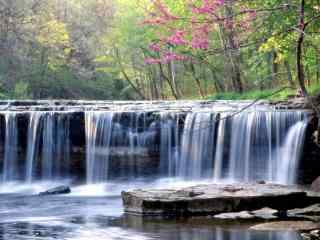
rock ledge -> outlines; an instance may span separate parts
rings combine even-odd
[[[140,189],[127,192],[122,192],[122,197],[126,213],[138,215],[169,216],[199,216],[214,215],[224,213],[247,211],[252,211],[267,207],[277,210],[285,211],[289,209],[300,208],[308,206],[314,202],[320,202],[320,198],[309,198],[305,191],[280,185],[270,184],[248,184],[226,185],[202,185],[180,189],[143,190]]]

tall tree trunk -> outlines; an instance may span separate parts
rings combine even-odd
[[[237,92],[242,93],[243,91],[243,84],[241,78],[240,64],[241,60],[240,54],[240,50],[237,44],[236,43],[236,38],[235,40],[236,35],[233,23],[232,22],[234,19],[233,0],[230,0],[226,6],[226,15],[227,19],[231,22],[230,24],[231,26],[226,31],[227,38],[229,47],[228,53],[229,53],[231,67],[232,69],[232,79],[234,87],[236,91]]]
[[[304,96],[307,96],[308,94],[305,84],[305,78],[303,60],[303,46],[305,34],[304,32],[305,28],[305,0],[301,0],[300,7],[299,27],[299,36],[297,44],[297,52],[296,56],[297,64],[297,77],[299,85],[301,92]]]
[[[168,76],[170,77],[168,77],[171,83],[172,87],[173,88],[175,93],[178,98],[182,97],[181,96],[181,94],[177,85],[176,78],[176,76],[175,65],[173,61],[169,62],[167,66],[168,70]]]
[[[317,52],[316,61],[316,67],[317,65],[316,70],[316,83],[319,84],[320,80],[320,57],[318,53]]]
[[[158,63],[159,68],[160,72],[160,77],[166,80],[171,90],[173,96],[177,101],[179,98],[179,97],[170,79],[165,74],[162,63]]]
[[[203,90],[200,79],[197,76],[195,67],[193,63],[191,61],[190,66],[190,67],[193,77],[195,80],[198,90],[199,94],[201,97],[202,98],[206,97],[205,96],[204,90]]]
[[[219,79],[219,77],[217,77],[217,75],[214,69],[211,66],[210,70],[212,74],[213,80],[214,78],[214,82],[215,88],[217,93],[224,92],[225,92],[225,87]]]

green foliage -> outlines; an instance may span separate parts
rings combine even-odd
[[[235,1],[233,6],[235,14],[244,9],[267,9],[257,13],[257,18],[250,22],[246,31],[234,29],[233,36],[228,35],[229,30],[221,22],[213,23],[212,28],[216,31],[210,31],[210,49],[206,51],[195,51],[187,47],[170,45],[165,47],[165,51],[171,51],[190,57],[191,61],[178,62],[149,65],[145,64],[146,58],[157,58],[161,53],[150,50],[150,43],[160,41],[170,30],[163,26],[157,32],[155,27],[142,23],[154,14],[153,1],[147,0],[61,0],[57,1],[45,0],[13,0],[8,4],[4,4],[8,0],[0,0],[0,99],[7,98],[23,99],[30,98],[51,99],[55,98],[76,99],[174,99],[174,94],[181,98],[188,98],[231,99],[229,100],[268,98],[275,90],[288,85],[293,86],[297,85],[296,46],[298,31],[294,30],[297,25],[299,0],[286,1],[280,0]],[[320,93],[320,37],[319,33],[320,22],[317,20],[308,25],[305,35],[303,61],[310,94]],[[192,29],[185,20],[191,17],[189,1],[183,0],[155,0],[164,3],[172,14],[182,18],[169,24],[172,29]],[[243,94],[235,93],[233,72],[236,64],[238,68],[245,92]],[[319,6],[312,1],[306,3],[306,20],[320,14]],[[273,99],[284,99],[296,92],[287,90],[271,97]],[[235,44],[239,49],[229,49],[230,36],[234,38]],[[186,40],[192,40],[192,32],[186,31]],[[215,13],[223,19],[226,13],[222,10]],[[240,14],[235,21],[245,21],[244,15]],[[203,0],[191,1],[200,6]],[[285,3],[290,4],[287,8],[278,8]],[[204,20],[199,16],[198,21]]]
[[[30,99],[29,91],[29,87],[28,83],[24,82],[19,82],[15,84],[12,94],[12,97],[16,99]]]
[[[220,93],[212,96],[207,99],[212,100],[254,100],[263,99],[282,100],[286,99],[290,96],[294,95],[296,93],[292,90],[285,90],[277,94],[273,94],[279,90],[276,89],[274,90],[268,90],[260,91],[256,90],[252,91],[249,91],[243,94],[241,94],[233,92]]]

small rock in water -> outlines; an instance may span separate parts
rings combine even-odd
[[[274,209],[269,208],[265,207],[267,208],[262,208],[262,209],[250,212],[251,214],[257,218],[263,219],[266,220],[273,220],[278,218],[278,215],[279,211]]]
[[[60,187],[53,188],[48,190],[44,192],[40,192],[39,194],[40,196],[51,195],[67,194],[71,193],[71,190],[69,186],[58,186]]]
[[[234,186],[226,186],[228,187],[225,187],[222,189],[226,192],[234,193],[244,190],[244,188],[238,188]]]
[[[200,196],[206,194],[204,192],[190,191],[189,194],[190,197],[195,197]]]
[[[260,181],[257,182],[257,183],[262,185],[266,184],[266,181],[262,180]]]
[[[225,213],[216,215],[213,217],[217,219],[230,220],[251,220],[255,218],[255,216],[254,216],[247,211],[241,211],[243,212],[231,213]]]

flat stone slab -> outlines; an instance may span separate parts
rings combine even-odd
[[[309,231],[313,230],[318,229],[320,228],[320,224],[319,223],[315,223],[311,221],[280,221],[278,222],[274,222],[259,224],[254,226],[250,228],[251,230],[262,231]]]
[[[300,190],[280,185],[270,184],[249,184],[221,185],[213,184],[211,185],[201,185],[193,187],[178,189],[144,190],[140,189],[126,192],[122,192],[123,205],[126,213],[140,215],[171,216],[198,216],[215,215],[223,213],[227,213],[258,210],[267,207],[277,210],[285,210],[304,207],[310,205],[309,198],[304,190]],[[320,202],[320,198],[316,199]]]

